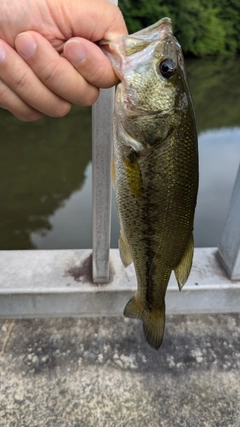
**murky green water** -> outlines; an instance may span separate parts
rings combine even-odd
[[[0,219],[0,249],[61,248],[91,248],[91,109],[74,107],[72,111],[67,117],[59,119],[44,118],[34,123],[24,123],[17,120],[4,110],[0,110],[1,135],[0,140],[0,198],[1,202]],[[217,246],[227,212],[227,208],[240,157],[240,58],[217,58],[207,60],[195,60],[187,61],[187,69],[196,111],[199,134],[200,168],[200,186],[195,225],[195,246]],[[113,205],[112,235],[111,246],[116,248],[118,236],[118,224],[115,207]]]

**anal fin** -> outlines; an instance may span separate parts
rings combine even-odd
[[[179,264],[178,265],[174,270],[175,276],[178,283],[179,291],[180,289],[180,292],[184,285],[187,280],[191,270],[193,256],[194,250],[194,246],[193,235],[191,234],[187,245],[184,253]]]

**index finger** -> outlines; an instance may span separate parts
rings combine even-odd
[[[57,0],[57,7],[54,7],[55,2],[50,2],[49,8],[52,6],[51,13],[55,21],[62,32],[62,33],[66,35],[66,39],[76,36],[82,37],[94,42],[102,39],[111,40],[123,34],[127,34],[127,28],[121,12],[119,8],[108,0],[83,0],[76,2],[76,0],[70,0],[67,2],[64,0]],[[61,24],[59,17],[59,5],[64,17]]]

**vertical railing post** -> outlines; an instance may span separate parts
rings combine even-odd
[[[112,146],[112,119],[114,96],[114,88],[110,89],[104,89],[100,90],[100,95],[97,101],[93,106],[92,111],[92,171],[93,224],[92,230],[93,234],[93,246],[92,269],[92,274],[94,283],[106,283],[109,279],[109,257],[110,239],[111,217],[111,168]],[[118,0],[111,0],[112,3],[117,4]]]
[[[92,108],[92,186],[93,208],[93,225],[92,229],[93,235],[93,250],[92,273],[94,283],[106,283],[109,279],[109,257],[110,237],[111,215],[111,168],[112,146],[112,116],[113,108],[114,88],[112,89],[102,89],[99,98]]]
[[[239,167],[230,202],[227,218],[221,238],[218,250],[220,257],[225,268],[231,280],[240,280],[240,164]]]

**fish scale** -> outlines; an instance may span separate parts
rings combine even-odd
[[[121,258],[126,268],[133,260],[137,281],[137,291],[125,307],[124,316],[142,319],[144,332],[148,343],[156,349],[160,347],[163,338],[165,318],[165,296],[171,272],[174,271],[180,290],[186,281],[191,269],[193,253],[193,224],[198,185],[198,156],[196,122],[190,92],[188,88],[181,49],[172,32],[171,22],[169,18],[164,18],[155,24],[130,36],[122,36],[105,44],[104,49],[121,81],[116,90],[114,116],[113,139],[114,184],[120,227],[119,247]]]

